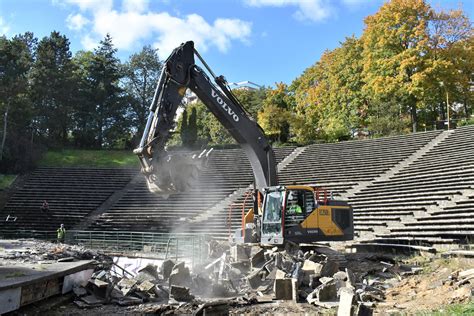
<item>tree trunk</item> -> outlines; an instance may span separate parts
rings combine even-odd
[[[466,97],[464,100],[464,107],[466,118],[466,119],[470,119],[470,114],[468,105],[468,101]]]
[[[5,145],[7,133],[7,127],[9,106],[7,104],[6,110],[4,114],[4,125],[3,130],[2,141],[0,145],[0,162],[3,158],[3,153]]]
[[[413,104],[411,106],[411,113],[412,125],[413,133],[416,133],[417,131],[417,114],[416,110],[417,110],[416,104],[414,101]]]

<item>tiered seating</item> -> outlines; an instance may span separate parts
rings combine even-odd
[[[38,168],[27,179],[25,185],[14,193],[0,213],[2,224],[0,230],[6,232],[14,232],[20,230],[29,230],[48,231],[55,230],[62,222],[69,229],[99,206],[116,191],[124,187],[138,171],[134,169],[87,168]],[[40,209],[45,199],[49,205],[49,211],[44,212]],[[8,221],[5,219],[10,215]]]
[[[334,144],[318,144],[309,146],[279,173],[280,184],[315,184],[328,189],[337,195],[363,183],[366,187],[355,193],[349,200],[354,209],[356,230],[383,238],[437,238],[456,239],[471,238],[474,231],[474,190],[474,165],[474,126],[443,133],[449,136],[417,160],[397,172],[389,178],[376,179],[420,149],[442,132],[438,131],[360,141],[352,141]],[[208,216],[207,212],[227,198],[236,190],[249,188],[253,180],[253,173],[245,153],[240,149],[214,150],[208,168],[201,173],[198,186],[186,193],[174,195],[166,199],[149,192],[143,178],[116,201],[111,208],[100,216],[89,228],[95,230],[119,230],[165,232],[204,232],[225,238],[240,225],[242,206],[245,196],[236,197],[232,202],[232,213],[226,208]],[[24,186],[14,194],[0,214],[4,220],[9,215],[18,219],[4,222],[0,231],[27,230],[53,230],[62,222],[69,228],[96,209],[112,194],[126,185],[138,171],[122,169],[62,168],[40,168],[31,175]],[[278,163],[294,151],[295,146],[275,149]],[[48,215],[41,213],[40,209],[43,199],[50,203],[50,211]],[[201,222],[188,223],[202,214],[206,214]],[[247,209],[251,204],[251,198],[247,198]],[[232,227],[228,227],[229,213]]]
[[[148,191],[144,179],[131,190],[124,195],[109,211],[101,215],[99,219],[91,228],[97,230],[122,230],[166,232],[171,231],[182,231],[184,222],[188,219],[200,214],[213,206],[239,188],[244,188],[250,185],[254,179],[250,164],[242,149],[228,149],[226,150],[216,150],[211,154],[208,167],[199,175],[199,184],[188,192],[178,194],[165,198],[153,194]],[[277,159],[281,160],[292,149],[277,150]],[[216,214],[221,217],[224,214]]]
[[[387,237],[444,237],[449,238],[458,237],[463,238],[474,232],[474,222],[471,215],[466,217],[467,209],[462,208],[463,203],[469,208],[470,203],[460,202],[458,206],[441,211],[430,213],[433,209],[442,209],[444,204],[455,196],[461,195],[464,190],[474,188],[474,127],[458,128],[442,142],[416,161],[386,181],[376,181],[356,195],[350,202],[355,210],[355,219],[356,227],[361,230],[372,230],[378,226],[384,226],[390,229],[390,233],[380,235]],[[450,211],[460,211],[457,218]],[[402,227],[398,222],[404,222]]]
[[[302,184],[316,184],[329,190],[337,195],[346,191],[362,181],[370,181],[402,161],[436,137],[441,132],[430,132],[358,141],[352,141],[330,144],[317,144],[308,146],[304,152],[299,156],[281,173],[280,178],[281,183],[288,184],[295,182]]]

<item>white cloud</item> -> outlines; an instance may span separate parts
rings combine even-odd
[[[244,0],[247,5],[255,7],[265,7],[269,6],[276,7],[280,7],[293,6],[298,8],[294,13],[294,17],[300,20],[307,20],[315,22],[323,20],[329,17],[332,13],[332,8],[327,0]]]
[[[88,10],[93,12],[102,11],[108,11],[112,9],[113,5],[113,0],[65,0],[65,3],[74,5],[78,6],[81,11],[88,11]],[[62,3],[57,0],[53,0],[59,2],[57,3]]]
[[[97,44],[107,33],[112,36],[114,45],[119,49],[135,49],[145,40],[150,40],[159,51],[160,57],[165,57],[176,47],[183,42],[190,40],[194,41],[197,49],[205,51],[212,46],[225,53],[231,46],[232,41],[240,41],[246,44],[251,33],[252,23],[237,19],[227,19],[219,18],[212,22],[208,22],[201,16],[197,14],[191,14],[184,16],[173,16],[166,12],[154,12],[147,10],[148,0],[123,0],[120,11],[106,6],[98,7],[98,2],[89,0],[87,5],[79,0],[66,0],[75,5],[91,18],[87,26],[87,33],[82,33],[81,43],[87,49],[97,48]]]
[[[100,40],[92,38],[88,33],[81,38],[81,43],[84,48],[88,50],[92,50],[98,46]]]
[[[5,35],[9,32],[10,28],[3,19],[4,18],[0,17],[0,37],[1,35]]]
[[[74,15],[70,13],[66,19],[66,25],[69,29],[77,31],[80,31],[84,26],[90,22],[87,18],[82,15],[82,14],[79,13]]]
[[[148,0],[123,0],[122,6],[124,11],[131,12],[143,12],[147,10],[148,6]]]
[[[373,2],[373,0],[342,0],[342,1],[345,5],[352,6],[358,6],[367,4],[371,2]]]

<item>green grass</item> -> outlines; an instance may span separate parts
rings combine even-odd
[[[439,309],[438,311],[429,312],[421,314],[422,315],[437,316],[449,316],[474,315],[474,302],[469,302],[471,303],[463,304],[455,304],[449,305]]]
[[[16,175],[6,175],[0,174],[0,190],[6,189],[7,188],[12,184],[16,177]]]
[[[45,154],[39,164],[40,166],[51,167],[136,167],[139,165],[137,156],[130,151],[110,150],[78,150],[70,149],[72,150],[49,151]]]

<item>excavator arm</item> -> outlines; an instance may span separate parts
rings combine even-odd
[[[166,151],[165,146],[174,127],[174,121],[178,107],[181,103],[187,88],[194,92],[245,151],[252,167],[257,189],[277,185],[277,173],[274,153],[262,129],[250,116],[228,88],[225,79],[221,77],[216,77],[195,49],[193,42],[189,41],[176,48],[165,62],[153,99],[144,132],[138,148],[133,151],[138,156],[150,190],[157,193],[168,194],[175,192],[185,191],[188,187],[188,179],[196,175],[196,167],[199,167],[199,158],[203,158],[204,152],[199,156],[172,155]],[[199,58],[214,80],[214,84],[204,70],[195,64],[195,55]]]

